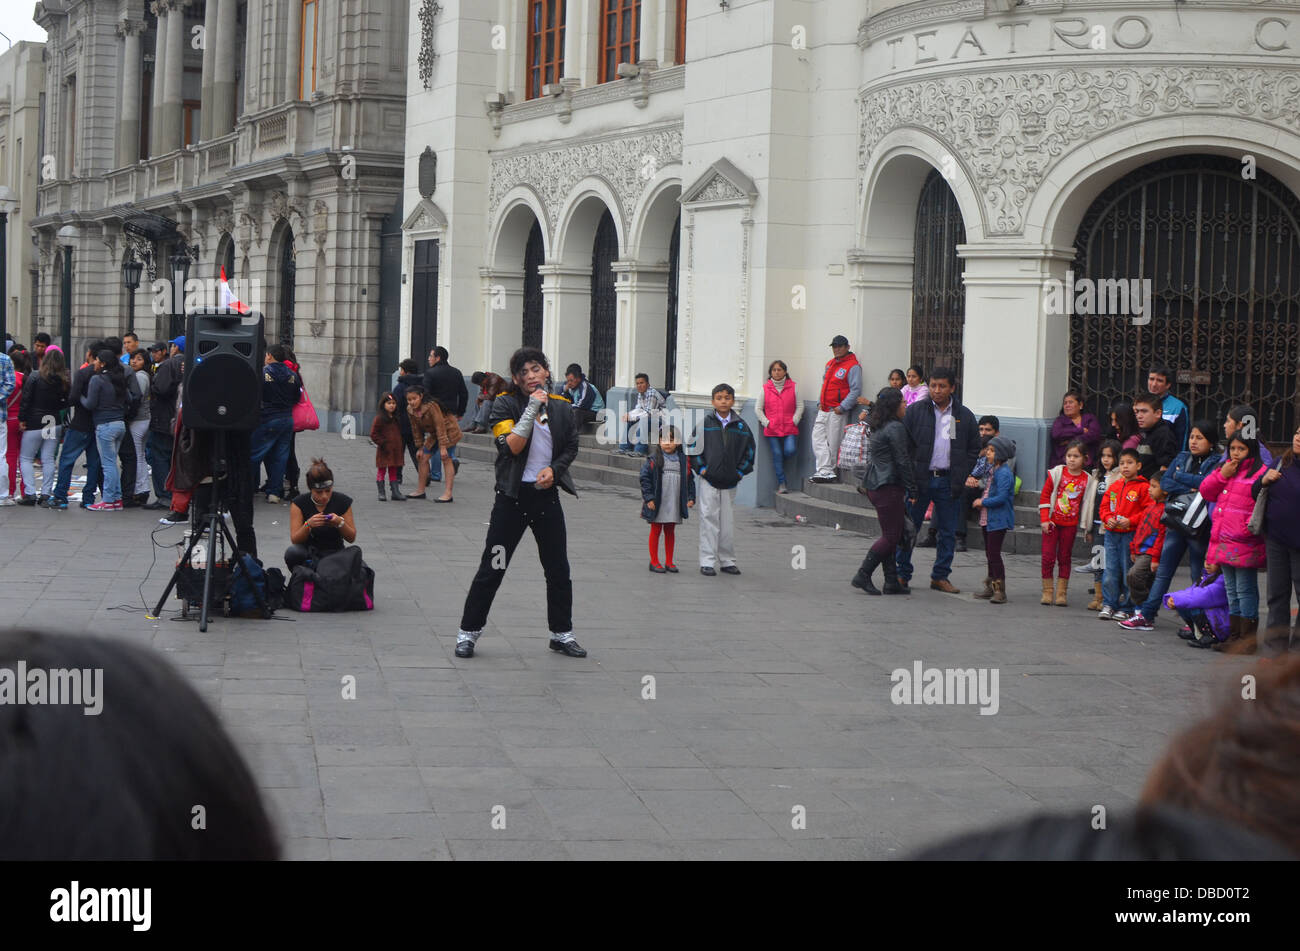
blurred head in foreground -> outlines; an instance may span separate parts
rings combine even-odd
[[[123,643],[80,636],[60,636],[24,631],[0,631],[0,860],[249,860],[278,858],[281,851],[249,769],[209,706],[171,665],[153,651]]]

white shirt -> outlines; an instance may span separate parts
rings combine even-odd
[[[553,440],[548,425],[535,421],[531,436],[525,468],[520,481],[527,483],[536,482],[541,470],[551,466],[553,454]]]

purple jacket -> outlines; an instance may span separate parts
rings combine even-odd
[[[1218,640],[1226,640],[1229,635],[1229,617],[1225,583],[1222,573],[1218,572],[1207,584],[1205,574],[1198,584],[1166,595],[1165,604],[1181,612],[1201,611],[1205,613]]]
[[[1102,436],[1101,426],[1095,416],[1086,412],[1081,415],[1081,425],[1075,425],[1067,416],[1059,415],[1054,421],[1051,430],[1051,445],[1047,469],[1063,464],[1067,443],[1077,440],[1084,442],[1087,448],[1088,458],[1085,462],[1085,468],[1095,467],[1098,463],[1097,455]]]

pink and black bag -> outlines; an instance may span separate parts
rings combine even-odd
[[[362,550],[357,546],[350,546],[342,550],[318,556],[310,565],[299,565],[293,569],[285,594],[284,607],[303,612],[332,612],[373,610],[374,571],[362,561]]]

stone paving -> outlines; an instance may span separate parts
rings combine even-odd
[[[1040,810],[1130,807],[1168,737],[1204,706],[1210,688],[1240,663],[1186,648],[1166,617],[1150,635],[1128,634],[1082,610],[1089,597],[1077,581],[1070,608],[1040,607],[1037,558],[1008,556],[1010,604],[996,607],[970,597],[983,573],[982,553],[957,554],[953,579],[963,594],[944,595],[924,587],[934,550],[919,550],[914,595],[871,599],[846,584],[867,546],[864,536],[786,522],[769,509],[737,509],[740,577],[699,575],[696,520],[679,529],[679,575],[651,575],[636,492],[579,482],[580,499],[565,498],[575,590],[575,632],[590,657],[570,659],[547,650],[541,569],[525,538],[473,660],[453,658],[457,621],[482,545],[492,495],[490,469],[480,461],[463,464],[453,505],[375,501],[371,447],[333,434],[300,435],[299,460],[324,454],[342,491],[353,490],[360,545],[377,575],[375,612],[333,615],[278,614],[273,621],[216,619],[204,635],[193,621],[146,619],[141,600],[155,604],[176,557],[173,548],[150,550],[157,513],[0,508],[0,623],[97,634],[149,645],[166,654],[215,706],[248,758],[273,810],[290,859],[466,859],[892,858],[948,834]],[[891,671],[925,667],[997,668],[1000,687],[997,715],[980,715],[977,706],[894,705]],[[257,503],[257,528],[263,559],[271,565],[287,543],[288,507]],[[356,677],[356,699],[342,698],[346,675]],[[175,544],[181,528],[165,528],[156,539]]]

